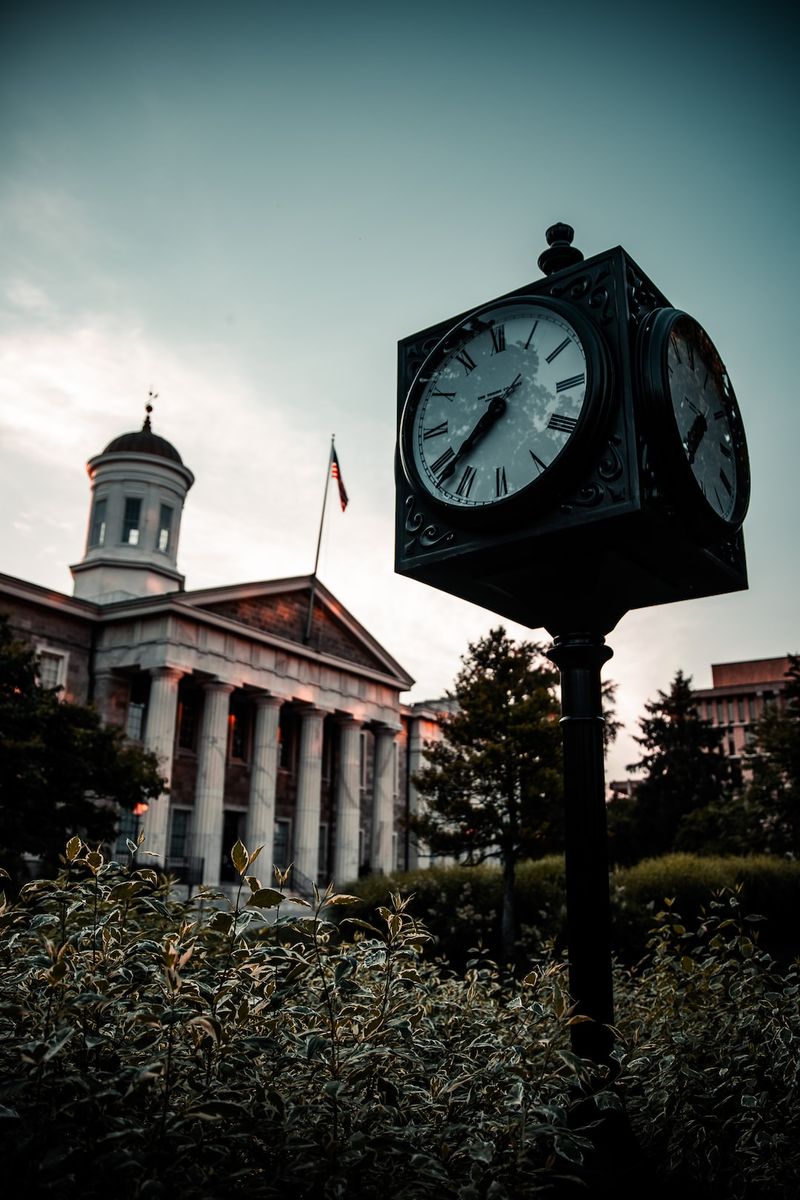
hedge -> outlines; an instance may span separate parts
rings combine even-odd
[[[763,944],[782,959],[800,951],[797,915],[800,911],[800,863],[769,856],[745,857],[705,857],[689,854],[674,854],[614,870],[610,877],[613,948],[623,961],[634,962],[644,954],[655,914],[668,897],[687,920],[694,920],[721,889],[739,889],[745,910],[766,918],[760,934]],[[434,936],[433,950],[455,969],[462,971],[477,949],[496,960],[499,953],[499,916],[501,900],[501,873],[497,866],[474,867],[458,865],[366,878],[347,885],[346,890],[362,899],[362,914],[373,910],[394,891],[413,895],[412,910]],[[563,859],[555,856],[521,863],[517,870],[516,897],[520,931],[521,962],[541,954],[552,944],[558,952],[565,942],[565,887]]]

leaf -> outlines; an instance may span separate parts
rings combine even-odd
[[[243,876],[249,864],[249,858],[247,850],[241,840],[237,840],[231,851],[231,858],[234,866],[240,876]]]
[[[248,862],[248,867],[252,866],[253,863],[257,860],[261,853],[263,849],[263,845],[258,847],[249,855]]]
[[[73,862],[80,852],[82,845],[81,839],[79,837],[75,836],[68,841],[66,847],[66,857],[69,862]]]
[[[250,1116],[250,1111],[245,1104],[221,1099],[207,1099],[197,1106],[185,1110],[185,1116],[203,1119],[212,1119],[224,1117],[237,1117]]]
[[[382,938],[382,934],[380,930],[365,920],[358,918],[344,918],[345,923],[367,930],[377,937]]]
[[[361,902],[361,898],[356,896],[345,894],[334,894],[325,901],[325,905],[338,905],[355,904]]]
[[[261,888],[253,892],[247,902],[247,906],[267,909],[276,907],[286,900],[285,895],[276,889],[268,888]]]

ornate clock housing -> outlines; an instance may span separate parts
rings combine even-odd
[[[728,373],[709,336],[695,319],[676,309],[662,308],[648,315],[641,328],[638,350],[641,389],[654,457],[674,507],[709,543],[717,542],[735,533],[741,527],[748,507],[750,491],[749,461],[742,419]]]
[[[607,353],[593,326],[567,304],[548,298],[519,296],[480,308],[448,330],[423,363],[409,391],[401,419],[400,450],[403,468],[410,483],[456,522],[508,520],[579,470],[608,410],[609,370]]]
[[[545,277],[403,339],[398,346],[398,450],[396,464],[396,570],[533,628],[544,627],[556,635],[581,629],[608,632],[628,609],[742,589],[748,585],[741,528],[749,493],[746,445],[738,406],[720,358],[696,321],[677,311],[620,246],[586,260],[571,244],[573,230],[561,224],[546,231],[549,247],[538,259]]]

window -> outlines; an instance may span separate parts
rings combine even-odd
[[[273,849],[273,859],[274,865],[283,870],[289,865],[290,853],[290,837],[291,829],[289,820],[278,818],[275,823]]]
[[[170,823],[169,846],[168,854],[171,859],[182,859],[187,856],[189,827],[191,816],[191,810],[175,808],[171,812]]]
[[[328,865],[328,827],[327,823],[320,823],[319,828],[317,878],[316,883],[325,885],[328,881],[327,877]]]
[[[721,725],[725,723],[724,704],[722,700],[718,700],[716,705],[717,709],[717,723]]]
[[[167,505],[163,504],[160,506],[159,525],[157,547],[159,551],[166,552],[170,550],[171,532],[173,513],[173,509]]]
[[[739,697],[737,701],[738,715],[738,719],[740,723],[744,723],[745,719],[745,702],[744,697]]]
[[[751,722],[756,720],[756,697],[751,695],[748,700],[749,708],[749,716]]]
[[[38,676],[41,687],[45,689],[52,689],[64,686],[66,681],[66,656],[56,651],[40,650],[38,654]]]
[[[728,723],[731,724],[734,722],[734,702],[732,698],[729,698],[727,702],[727,715]]]
[[[137,546],[139,542],[141,507],[142,499],[127,497],[125,503],[122,532],[122,544]]]
[[[129,701],[126,725],[126,734],[129,739],[133,741],[141,741],[143,736],[144,728],[144,719],[146,707],[145,703],[140,701]]]
[[[127,860],[130,856],[130,850],[127,844],[128,838],[135,843],[138,837],[140,818],[131,811],[127,810],[121,810],[119,815],[116,838],[113,849],[113,856],[118,860]]]
[[[236,704],[231,706],[228,719],[228,758],[245,762],[249,760],[250,729],[249,710],[241,704]]]
[[[95,501],[90,529],[89,546],[94,547],[103,546],[105,542],[106,532],[106,523],[107,503],[106,499],[98,499]]]
[[[198,712],[197,697],[192,694],[181,697],[178,706],[178,747],[183,750],[194,751],[196,747],[196,739],[198,723]]]
[[[366,731],[362,731],[360,735],[360,787],[363,792],[367,789],[368,775],[368,735]]]
[[[278,764],[279,768],[291,773],[294,771],[296,748],[296,720],[295,713],[284,704],[281,709],[279,720],[279,755]],[[275,863],[282,865],[277,858]]]

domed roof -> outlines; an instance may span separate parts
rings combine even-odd
[[[141,430],[129,432],[121,435],[112,440],[104,449],[103,454],[122,452],[142,453],[165,458],[182,465],[182,458],[174,446],[165,439],[152,432],[148,407],[148,412]]]

